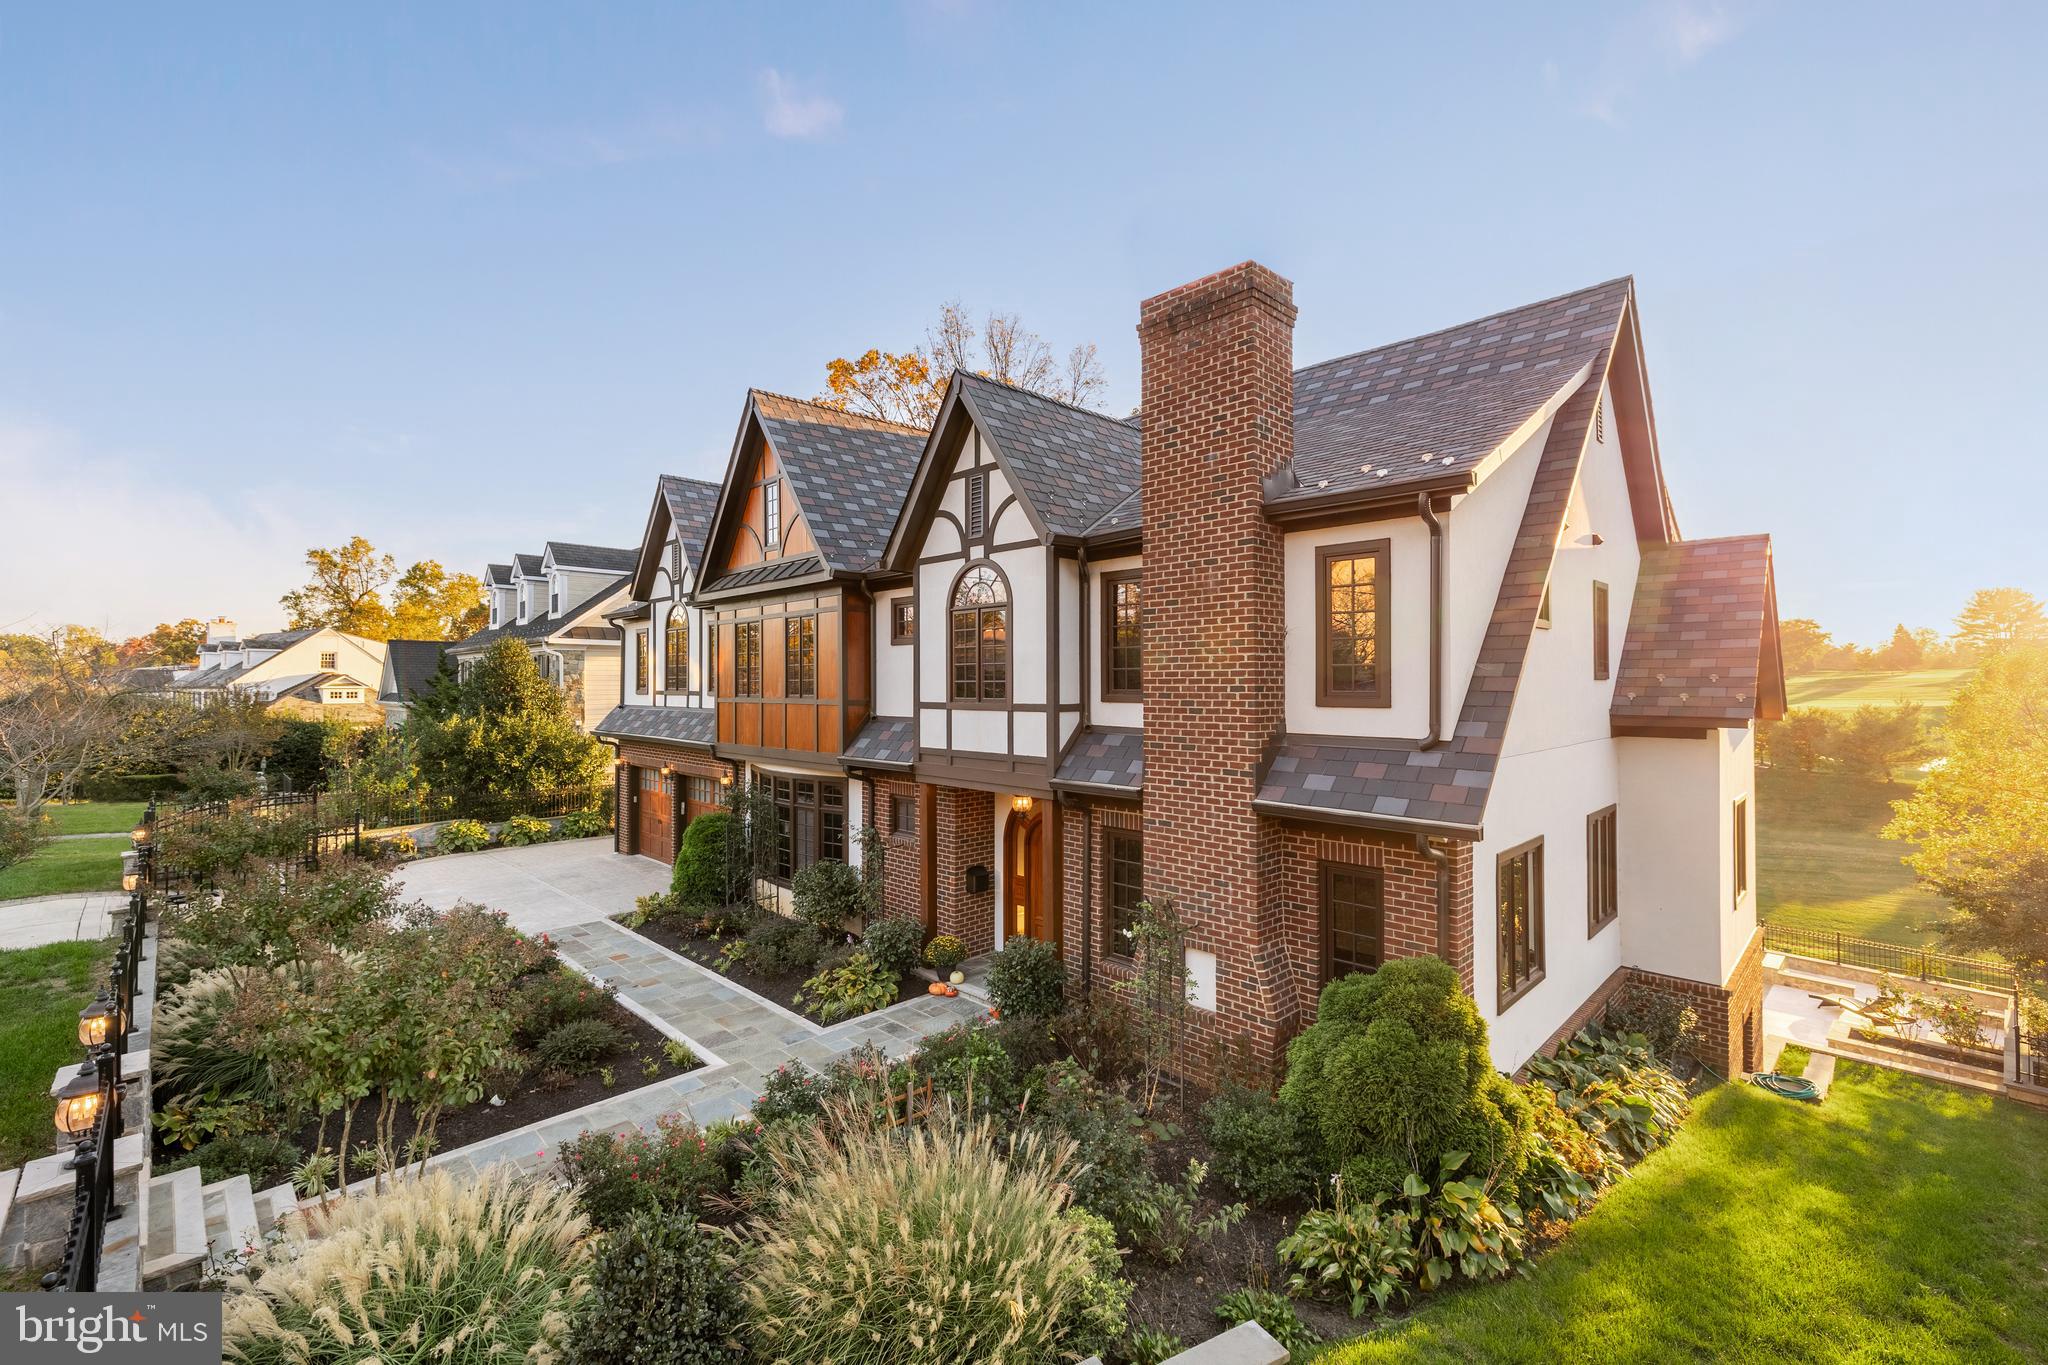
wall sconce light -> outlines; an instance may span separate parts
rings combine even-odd
[[[1027,794],[1014,796],[1012,802],[1013,811],[1021,814],[1029,812],[1033,808],[1034,800],[1032,796]]]
[[[671,766],[665,765],[660,768],[660,775],[665,778],[671,775]]]
[[[719,781],[722,786],[730,787],[733,783],[734,779],[730,771],[726,771],[720,775]]]

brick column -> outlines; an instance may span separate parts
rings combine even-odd
[[[994,796],[989,792],[939,786],[935,790],[935,810],[937,933],[959,936],[972,956],[994,950],[995,885],[1000,871],[994,849]],[[967,888],[967,867],[978,865],[987,869],[991,878],[988,890],[970,892]]]
[[[1190,926],[1191,944],[1218,955],[1217,1034],[1246,1040],[1256,1060],[1272,1067],[1299,1014],[1289,971],[1277,832],[1251,811],[1257,768],[1284,725],[1283,539],[1262,513],[1263,479],[1292,454],[1292,283],[1250,261],[1152,298],[1141,305],[1143,506],[1147,574],[1142,616],[1146,694],[1144,830],[1147,894],[1174,899]]]

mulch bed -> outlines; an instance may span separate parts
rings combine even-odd
[[[553,1084],[532,1070],[500,1082],[493,1092],[505,1101],[500,1107],[481,1101],[460,1110],[443,1111],[436,1126],[436,1152],[448,1152],[694,1069],[674,1066],[662,1052],[667,1035],[614,1002],[600,1016],[618,1028],[628,1041],[621,1049],[567,1084]],[[350,1143],[366,1142],[375,1112],[373,1102],[366,1102],[358,1111]],[[287,1137],[304,1152],[313,1152],[318,1122],[309,1122]],[[412,1107],[401,1103],[394,1131],[402,1143],[414,1132]],[[330,1116],[327,1135],[330,1145],[339,1139],[339,1115]],[[614,1070],[614,1084],[607,1089],[598,1070],[607,1065]],[[350,1180],[364,1173],[349,1170]],[[650,1074],[645,1064],[651,1060],[655,1068]]]
[[[673,919],[649,920],[634,931],[661,945],[715,971],[718,958],[727,941],[700,939],[687,932],[684,925]],[[744,962],[721,974],[730,981],[801,1014],[804,1008],[793,1000],[812,973],[770,974]],[[914,974],[900,983],[894,1004],[924,995],[930,983],[926,978]]]

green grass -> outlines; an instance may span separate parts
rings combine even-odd
[[[78,1011],[89,1003],[112,956],[109,944],[98,942],[69,942],[0,952],[0,1170],[50,1152],[56,1140],[49,1086],[58,1067],[76,1063],[84,1056],[77,1040]]]
[[[1811,1052],[1805,1047],[1795,1044],[1787,1044],[1782,1050],[1780,1056],[1774,1069],[1781,1075],[1802,1076],[1811,1059]]]
[[[1677,1139],[1612,1190],[1526,1277],[1448,1294],[1408,1319],[1323,1355],[1321,1365],[1392,1361],[1552,1362],[1557,1361],[2020,1361],[2048,1357],[2048,1179],[2048,1115],[2005,1100],[1846,1063],[1820,1106],[1789,1102],[1747,1086],[1723,1085],[1705,1097]]]
[[[1879,837],[1892,815],[1889,803],[1912,794],[1909,784],[1874,782],[1834,772],[1802,773],[1790,768],[1758,768],[1756,775],[1758,792],[1757,847],[1760,915],[1773,924],[1836,932],[1909,946],[1935,945],[1938,936],[1919,927],[1945,915],[1943,900],[1919,886],[1901,860],[1913,846]]]
[[[52,833],[63,835],[129,833],[145,812],[145,802],[83,802],[74,804],[45,806],[44,811],[52,821]]]
[[[1951,699],[1970,674],[1970,669],[1925,669],[1899,672],[1827,671],[1787,679],[1788,704],[1793,707],[1811,706],[1829,710],[1852,710],[1862,705],[1888,706],[1911,701],[1922,704],[1931,723],[1939,724]]]
[[[120,883],[123,851],[132,846],[127,836],[112,835],[85,839],[47,842],[31,857],[0,871],[0,901],[68,892],[118,889]]]

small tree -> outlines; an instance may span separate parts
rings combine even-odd
[[[1834,733],[1831,747],[1845,771],[1870,780],[1889,781],[1896,769],[1921,762],[1931,751],[1923,726],[1921,707],[1914,702],[1886,708],[1871,705],[1859,706]]]
[[[84,774],[108,762],[123,731],[130,700],[124,678],[115,665],[113,647],[95,632],[72,626],[46,636],[0,636],[0,780],[12,790],[18,815],[33,821],[46,801],[68,797]]]
[[[1141,1103],[1148,1112],[1156,1107],[1166,1073],[1175,1066],[1176,1054],[1185,1035],[1193,986],[1186,960],[1186,925],[1171,899],[1142,901],[1130,939],[1136,971],[1112,988],[1129,1004],[1140,1057]]]
[[[1759,731],[1760,748],[1764,749],[1772,766],[1789,766],[1804,772],[1816,771],[1831,746],[1835,726],[1829,713],[1818,708],[1807,707],[1790,710],[1780,721],[1765,724]]]
[[[585,790],[595,799],[609,779],[609,763],[604,746],[578,729],[559,690],[542,676],[525,644],[510,638],[496,642],[480,657],[467,679],[456,685],[451,711],[440,717],[414,709],[406,724],[422,778],[435,791],[475,795],[523,796],[536,792]]]

